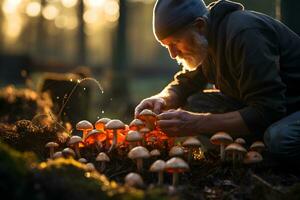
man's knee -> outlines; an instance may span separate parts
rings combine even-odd
[[[282,130],[282,126],[277,124],[273,124],[267,129],[264,135],[264,141],[267,147],[271,154],[278,155],[282,154],[284,148],[282,144],[282,142],[284,139],[284,134]]]

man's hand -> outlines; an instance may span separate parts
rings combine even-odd
[[[160,128],[164,132],[169,136],[172,137],[182,136],[195,135],[201,133],[200,127],[204,124],[206,120],[205,116],[209,114],[203,113],[195,113],[186,111],[184,110],[178,109],[176,110],[169,110],[158,115],[158,119],[157,123]]]
[[[153,96],[145,99],[140,102],[135,109],[135,117],[137,117],[141,111],[145,109],[149,109],[153,111],[154,113],[159,114],[161,113],[163,109],[166,105],[166,103],[164,99],[160,97]]]

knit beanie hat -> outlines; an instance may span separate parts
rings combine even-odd
[[[182,28],[187,25],[193,22],[196,18],[201,17],[207,14],[208,10],[203,0],[157,0],[153,10],[153,31],[156,39],[161,40],[169,36]]]

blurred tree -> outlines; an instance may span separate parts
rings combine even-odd
[[[300,14],[299,9],[300,11],[300,1],[298,0],[281,0],[281,20],[295,32],[299,35],[300,35],[300,26],[299,22]]]
[[[78,34],[77,32],[78,36],[77,59],[78,59],[77,63],[80,65],[85,65],[86,63],[86,48],[85,35],[84,31],[85,27],[84,28],[85,24],[83,18],[84,8],[84,4],[83,0],[79,0],[79,5],[77,6],[78,22],[79,20]]]

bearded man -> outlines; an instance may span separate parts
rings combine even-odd
[[[282,23],[261,13],[245,10],[242,5],[234,2],[222,0],[211,4],[207,7],[202,0],[158,0],[155,5],[153,13],[153,28],[156,39],[167,48],[172,59],[176,59],[184,68],[176,74],[173,81],[158,94],[143,100],[135,109],[136,116],[145,108],[151,109],[158,114],[158,126],[170,136],[205,135],[211,135],[219,131],[229,132],[232,137],[263,138],[273,156],[280,159],[291,160],[300,158],[300,37]],[[215,93],[208,93],[202,92],[208,84],[213,84],[221,92]]]

